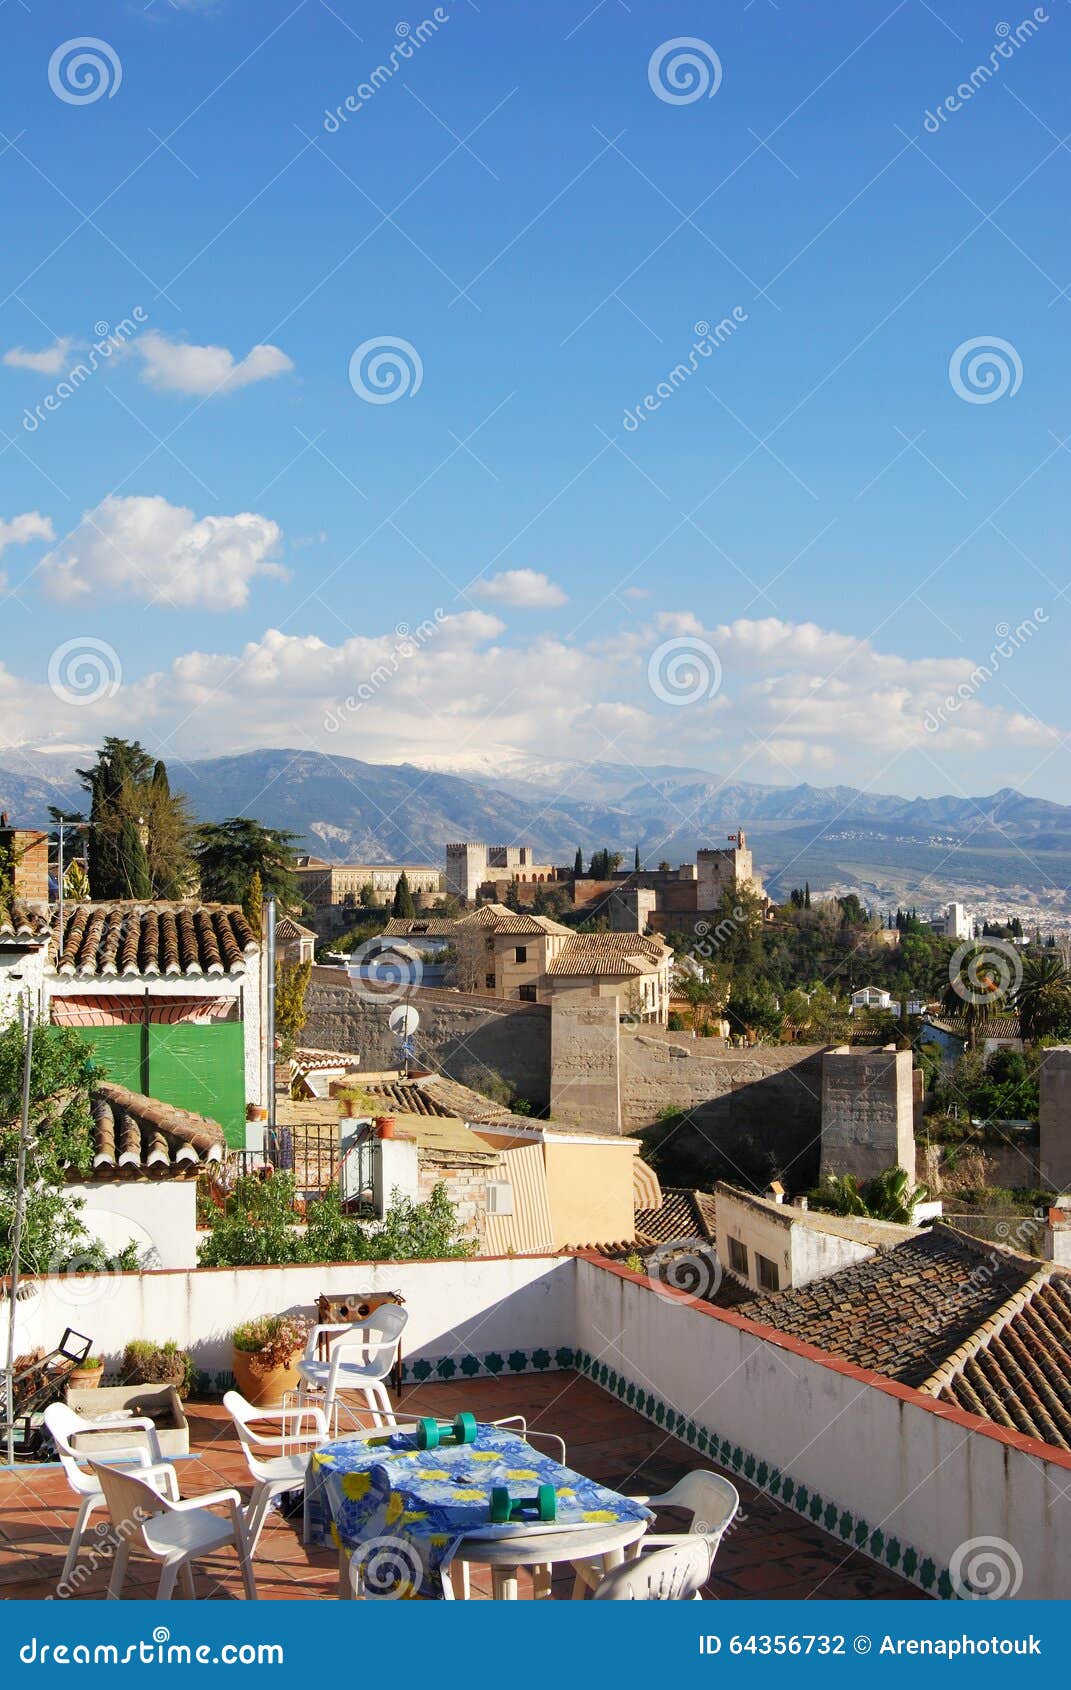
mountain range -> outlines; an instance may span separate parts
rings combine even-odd
[[[299,834],[304,849],[332,860],[442,863],[447,841],[531,842],[539,858],[570,865],[577,847],[618,849],[629,862],[636,844],[645,864],[691,860],[697,848],[721,845],[741,825],[748,833],[758,868],[775,896],[809,879],[813,890],[856,888],[869,902],[908,902],[934,909],[951,897],[1060,910],[1071,875],[1071,808],[1006,788],[982,797],[907,798],[846,787],[780,786],[721,779],[692,768],[555,761],[494,745],[460,768],[376,764],[309,751],[258,750],[170,765],[172,787],[185,792],[199,821],[243,813]],[[72,753],[18,757],[21,768],[0,768],[0,803],[20,825],[44,825],[49,804],[78,809],[85,801],[72,769],[92,757]]]

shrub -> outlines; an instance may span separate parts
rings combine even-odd
[[[194,1374],[192,1357],[172,1340],[159,1344],[144,1340],[133,1340],[126,1345],[120,1368],[123,1383],[142,1385],[157,1384],[172,1384],[184,1400],[192,1389]]]

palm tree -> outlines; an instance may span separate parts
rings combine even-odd
[[[981,1031],[990,1015],[999,1009],[1004,996],[994,968],[986,964],[985,957],[989,954],[982,943],[962,955],[957,973],[951,972],[951,960],[944,970],[939,970],[934,982],[935,995],[939,996],[942,1008],[949,1017],[963,1024],[967,1049],[974,1049]]]
[[[909,1225],[916,1205],[927,1200],[929,1193],[925,1186],[913,1187],[908,1172],[894,1164],[860,1186],[854,1176],[827,1174],[815,1198],[832,1213],[842,1216],[867,1218]]]
[[[1047,951],[1037,956],[1028,956],[1023,959],[1022,979],[1015,997],[1015,1008],[1018,1014],[1021,1037],[1027,1040],[1036,1039],[1046,1034],[1061,1031],[1071,1020],[1071,974],[1058,953]]]

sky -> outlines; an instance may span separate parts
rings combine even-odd
[[[966,0],[736,0],[719,7],[634,0],[455,0],[405,11],[370,0],[166,0],[71,7],[11,0],[0,12],[4,92],[0,147],[0,766],[45,774],[110,731],[136,736],[169,761],[275,745],[466,771],[509,757],[695,766],[729,779],[929,794],[989,793],[1005,785],[1071,803],[1068,702],[1071,278],[1067,209],[1071,150],[1062,135],[1071,29],[1067,0],[1000,13]]]

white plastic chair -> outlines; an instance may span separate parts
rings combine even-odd
[[[384,1384],[393,1364],[401,1336],[408,1319],[408,1311],[398,1305],[384,1304],[362,1323],[322,1324],[314,1326],[309,1335],[305,1356],[297,1368],[303,1382],[299,1398],[299,1407],[309,1402],[311,1392],[322,1393],[317,1399],[329,1427],[335,1423],[337,1397],[341,1392],[353,1391],[363,1394],[376,1426],[395,1425],[396,1417]],[[321,1336],[332,1338],[327,1361],[319,1359],[317,1352]]]
[[[231,1416],[242,1445],[247,1465],[254,1483],[245,1517],[250,1556],[255,1555],[260,1535],[272,1502],[277,1496],[303,1487],[311,1452],[329,1439],[327,1423],[322,1408],[310,1403],[292,1407],[256,1408],[234,1390],[223,1397],[223,1404]],[[255,1422],[272,1422],[282,1428],[269,1434],[254,1428]],[[314,1430],[303,1433],[300,1425],[309,1420]],[[298,1426],[292,1431],[287,1429],[294,1421]]]
[[[595,1599],[626,1600],[677,1600],[702,1599],[701,1591],[709,1577],[717,1544],[699,1533],[679,1536],[674,1546],[662,1548],[616,1567],[602,1576],[594,1592]]]
[[[710,1545],[712,1562],[724,1534],[739,1509],[740,1499],[735,1486],[721,1475],[709,1470],[697,1469],[687,1474],[665,1493],[653,1496],[632,1496],[631,1500],[645,1504],[656,1513],[665,1508],[677,1508],[691,1516],[685,1533],[648,1532],[634,1548],[639,1557],[661,1548],[671,1548],[687,1542],[689,1537],[703,1537]],[[574,1596],[582,1596],[586,1589],[596,1590],[602,1575],[602,1569],[593,1563],[575,1563]]]
[[[557,1453],[555,1457],[563,1467],[567,1464],[567,1454],[565,1442],[559,1435],[528,1428],[525,1416],[516,1415],[489,1422],[495,1428],[516,1429],[520,1437],[527,1442],[538,1440],[548,1442],[556,1446]]]
[[[105,1497],[112,1526],[118,1542],[107,1594],[108,1599],[120,1598],[135,1535],[150,1555],[162,1562],[156,1600],[171,1600],[180,1572],[187,1597],[196,1600],[191,1563],[230,1544],[237,1553],[246,1599],[258,1598],[239,1492],[230,1488],[183,1501],[165,1498],[133,1473],[91,1462]],[[227,1518],[210,1511],[217,1506],[226,1506]]]
[[[147,1482],[162,1489],[177,1501],[180,1494],[174,1465],[163,1461],[155,1423],[149,1418],[133,1418],[107,1423],[89,1421],[64,1403],[53,1403],[45,1410],[43,1418],[72,1491],[81,1499],[60,1580],[61,1587],[69,1580],[75,1568],[82,1539],[91,1514],[105,1502],[102,1489],[90,1466],[93,1434],[132,1434],[129,1446],[98,1450],[95,1459],[102,1465],[136,1467]],[[75,1439],[88,1438],[90,1448],[78,1448]],[[137,1433],[143,1433],[145,1441],[138,1442]]]

